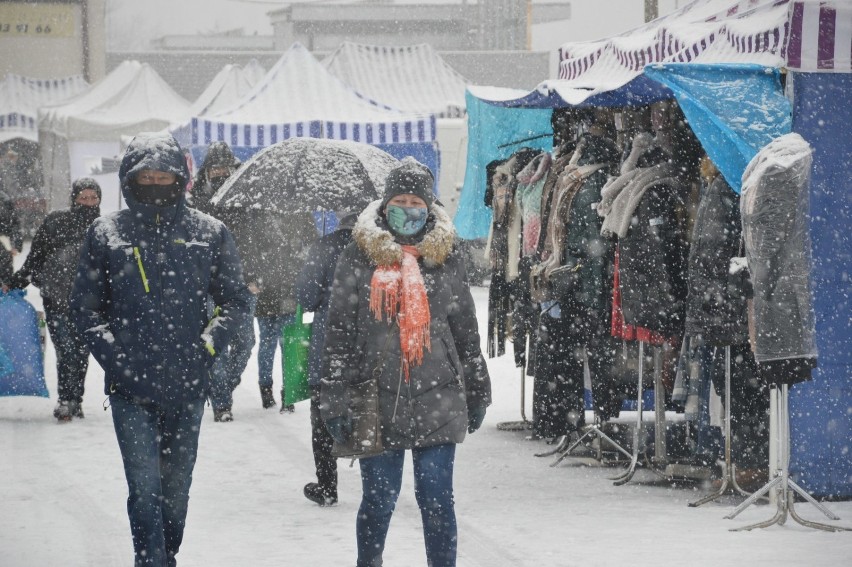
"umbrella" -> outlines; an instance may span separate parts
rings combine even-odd
[[[253,156],[229,178],[211,200],[214,204],[229,208],[251,208],[282,213],[348,210],[361,210],[370,202],[380,197],[384,190],[384,183],[389,171],[398,163],[397,159],[376,147],[356,142],[309,138],[290,138],[266,148]]]

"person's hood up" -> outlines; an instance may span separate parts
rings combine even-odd
[[[119,176],[122,194],[130,209],[143,211],[149,209],[151,213],[164,209],[173,209],[186,203],[185,189],[191,177],[183,151],[177,141],[169,133],[141,133],[133,138],[126,150],[119,169]],[[132,195],[129,186],[130,182],[134,181],[139,172],[146,169],[166,172],[174,174],[177,178],[177,182],[182,190],[177,204],[170,207],[157,207],[153,205],[144,205],[135,200]]]
[[[198,171],[196,183],[204,183],[207,181],[206,172],[210,167],[217,166],[230,167],[235,168],[241,166],[241,161],[235,157],[235,154],[225,141],[215,141],[210,144],[201,166]]]

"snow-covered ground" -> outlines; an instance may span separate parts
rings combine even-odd
[[[616,487],[607,479],[617,471],[567,461],[552,469],[550,460],[533,456],[549,448],[541,441],[526,441],[524,432],[502,432],[495,427],[498,422],[519,419],[519,377],[510,355],[489,361],[495,400],[481,429],[457,450],[455,485],[459,534],[459,567],[683,566],[847,566],[852,556],[852,533],[825,533],[793,523],[750,532],[732,533],[729,529],[769,518],[775,509],[766,505],[752,506],[733,520],[722,519],[740,500],[731,498],[693,509],[686,506],[706,491],[706,486],[674,487],[640,471],[628,485]],[[358,468],[340,460],[340,504],[323,509],[303,498],[302,485],[314,479],[307,401],[298,404],[294,415],[261,408],[253,358],[235,395],[235,422],[228,424],[213,423],[212,410],[205,413],[184,542],[177,560],[181,567],[246,566],[354,566],[356,552],[354,525],[360,490]],[[58,425],[51,413],[55,401],[56,379],[54,350],[49,344],[46,356],[47,380],[52,399],[0,397],[0,567],[82,566],[131,566],[133,555],[125,504],[127,488],[109,413],[102,410],[103,374],[93,361],[88,377],[84,419]],[[424,566],[425,560],[418,509],[414,500],[410,466],[386,544],[385,563],[388,567]],[[845,526],[852,526],[852,502],[828,503]],[[477,287],[474,292],[482,326],[486,318],[487,291]],[[796,509],[809,520],[828,521],[813,506],[802,502]],[[30,288],[30,300],[39,305],[37,291]]]

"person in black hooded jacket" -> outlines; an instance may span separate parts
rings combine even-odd
[[[22,289],[32,284],[39,288],[46,314],[50,334],[56,350],[57,362],[58,402],[54,410],[54,417],[61,421],[70,421],[72,417],[83,418],[82,404],[85,378],[88,367],[88,349],[85,341],[72,322],[68,300],[77,266],[80,249],[88,227],[100,214],[101,189],[96,180],[89,178],[79,178],[73,182],[71,193],[71,208],[51,212],[37,230],[29,253],[22,267],[12,277],[10,287]]]

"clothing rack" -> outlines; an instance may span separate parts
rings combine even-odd
[[[776,513],[768,520],[745,526],[733,528],[729,531],[747,531],[757,528],[765,528],[775,524],[784,525],[788,516],[803,526],[826,531],[852,531],[852,528],[830,525],[804,519],[795,511],[794,502],[796,493],[813,505],[831,520],[841,519],[816,500],[789,477],[790,440],[788,398],[788,385],[785,383],[770,389],[770,396],[774,397],[777,410],[774,415],[778,434],[776,439],[778,456],[773,477],[767,484],[754,493],[724,518],[732,519],[763,496],[774,490],[774,498],[777,506]]]

